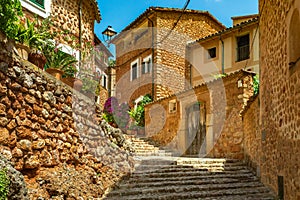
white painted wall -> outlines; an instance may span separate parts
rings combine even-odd
[[[255,37],[255,40],[254,38],[253,53],[253,61],[258,61],[259,59],[259,31],[257,31],[257,34],[256,31],[256,29],[254,29],[253,32],[253,37]],[[256,36],[254,35],[256,34],[257,35]]]
[[[191,64],[193,65],[192,74],[193,79],[197,77],[204,78],[204,80],[209,81],[207,78],[209,78],[213,77],[213,74],[215,74],[219,73],[220,65],[221,67],[220,60],[220,53],[218,59],[212,59],[212,61],[209,61],[207,58],[207,53],[205,48],[201,46],[199,46],[192,50],[191,55],[192,53],[191,60]],[[193,85],[197,85],[201,83],[201,81],[198,83],[197,81],[193,81]]]
[[[236,51],[231,50],[233,49],[232,41],[232,37],[229,37],[223,40],[224,42],[224,63],[225,69],[231,68],[232,66],[232,60],[233,56],[232,53]]]

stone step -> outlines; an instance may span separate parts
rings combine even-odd
[[[159,195],[161,194],[153,195],[143,195],[135,196],[117,197],[108,197],[104,199],[109,200],[125,200],[123,199],[130,200],[200,200],[198,199],[205,200],[273,200],[277,199],[273,197],[272,194],[268,193],[261,193],[237,194],[226,194],[226,192],[223,196],[219,195],[218,196],[214,195],[213,197],[203,197],[202,193],[200,193],[194,192],[187,195],[181,194],[177,194]]]
[[[239,195],[230,195],[216,198],[217,197],[211,197],[201,198],[201,200],[275,200],[276,198],[270,193],[264,193],[262,194],[252,194],[242,195],[242,196],[238,194]],[[191,198],[188,200],[199,200],[199,198]]]
[[[136,164],[143,166],[162,166],[162,165],[167,167],[172,166],[177,166],[176,164],[176,160],[172,157],[158,157],[160,156],[154,157],[150,157],[146,156],[148,157],[135,157]]]
[[[151,188],[164,187],[168,185],[184,186],[189,185],[198,185],[219,184],[224,184],[245,183],[257,181],[258,181],[258,178],[247,177],[241,178],[229,178],[223,177],[225,178],[211,178],[199,179],[175,180],[164,180],[157,182],[125,182],[118,185],[118,189],[139,188],[143,189],[144,188]]]
[[[205,170],[201,170],[193,171],[191,170],[187,172],[183,171],[179,172],[161,172],[143,173],[145,172],[139,173],[134,173],[132,174],[132,178],[141,178],[139,177],[146,178],[168,178],[173,176],[180,177],[199,176],[206,176],[211,175],[215,176],[222,175],[234,175],[247,174],[251,176],[251,175],[253,176],[253,172],[247,169],[248,170],[239,170],[238,172],[234,171],[213,172],[210,172]]]
[[[133,188],[122,190],[114,191],[108,194],[108,197],[121,197],[124,199],[185,199],[196,198],[213,197],[217,197],[229,195],[238,195],[261,194],[268,194],[269,190],[265,188],[265,187],[258,183],[237,183],[233,184],[221,184],[199,185],[186,185],[185,187],[175,186],[168,186],[157,188],[145,188],[141,190],[140,188]]]
[[[137,146],[136,144],[135,149],[138,150],[150,149],[157,150],[161,150],[157,147],[146,145],[141,145]]]
[[[145,156],[157,154],[158,156],[158,154],[162,154],[162,155],[166,153],[160,153],[153,151],[148,151],[146,152],[136,152],[132,153],[135,154],[137,156],[143,156],[144,155]]]
[[[148,152],[150,153],[133,153],[133,156],[154,156],[152,157],[157,156],[165,156],[163,157],[167,156],[165,157],[171,157],[172,155],[172,153],[154,153]]]
[[[143,166],[137,165],[135,170],[138,174],[138,172],[149,173],[158,172],[162,173],[171,172],[183,172],[200,171],[198,170],[207,171],[211,171],[220,170],[217,172],[221,172],[225,170],[228,171],[233,171],[246,170],[250,170],[246,167],[244,166],[229,166],[224,168],[220,168],[217,166],[203,166],[195,168],[196,167],[190,166],[182,166],[176,165],[171,167],[159,166],[147,166],[141,165]]]
[[[116,184],[114,188],[110,191],[104,199],[128,200],[132,199],[141,200],[157,200],[161,199],[174,200],[179,200],[181,199],[188,200],[194,199],[215,200],[274,200],[273,196],[268,188],[263,185],[250,169],[245,166],[245,164],[238,160],[183,157],[172,157],[173,153],[167,150],[162,150],[144,141],[143,139],[130,136],[130,140],[135,151],[135,171],[126,177],[120,182]]]
[[[161,182],[168,181],[166,182],[183,181],[181,182],[189,181],[200,180],[219,179],[217,178],[224,179],[233,179],[240,180],[242,181],[246,179],[251,180],[256,180],[254,179],[252,174],[247,173],[236,175],[238,174],[230,174],[226,173],[228,174],[222,174],[214,175],[216,174],[211,175],[207,174],[197,175],[189,176],[169,177],[143,177],[142,175],[140,176],[132,177],[126,181],[126,184],[130,183],[134,183],[135,184],[137,182],[142,184],[143,183],[150,183]]]
[[[140,148],[141,149],[137,148],[139,149],[135,149],[135,152],[144,153],[151,152],[160,153],[164,153],[167,151],[156,149],[146,149],[148,148],[144,149]]]
[[[134,150],[161,150],[157,147],[154,147],[144,146],[132,146],[136,149]]]

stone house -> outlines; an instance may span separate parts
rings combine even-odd
[[[299,35],[300,27],[300,1],[282,1],[278,0],[272,1],[259,0],[260,22],[260,94],[250,102],[243,114],[243,118],[245,141],[245,156],[250,166],[254,168],[264,184],[270,186],[278,195],[280,199],[293,200],[300,199],[300,160],[299,156],[300,148],[300,91],[300,39]]]
[[[93,79],[100,83],[100,91],[102,98],[98,97],[97,102],[101,104],[100,100],[105,101],[109,95],[107,89],[109,88],[108,77],[105,71],[108,65],[108,60],[112,55],[97,37],[94,33],[94,26],[95,22],[100,22],[101,18],[100,11],[98,7],[97,1],[93,0],[84,1],[80,0],[72,0],[68,1],[62,0],[21,0],[24,14],[28,18],[33,18],[37,15],[39,19],[44,19],[50,16],[53,23],[51,27],[52,32],[57,33],[54,39],[58,42],[61,49],[64,52],[75,56],[79,62],[77,66],[79,72],[85,76],[90,75],[94,75]],[[101,56],[94,56],[100,51]],[[103,76],[97,76],[103,73]]]
[[[225,27],[207,11],[187,10],[183,12],[179,9],[172,8],[150,7],[130,24],[118,35],[112,41],[116,46],[116,95],[119,100],[129,102],[130,105],[137,103],[135,100],[139,100],[142,95],[149,94],[156,100],[160,99],[183,90],[185,81],[185,52],[187,40],[189,41],[215,33],[225,28]]]
[[[94,25],[95,21],[100,22],[101,18],[100,11],[98,7],[97,1],[93,0],[84,1],[80,0],[20,0],[24,13],[27,18],[33,18],[36,14],[41,20],[51,15],[53,21],[53,25],[51,28],[53,32],[58,33],[56,40],[59,41],[61,47],[64,52],[71,54],[75,54],[78,60],[81,60],[81,52],[75,49],[74,47],[83,49],[87,48],[87,42],[93,43],[94,39]]]
[[[204,83],[171,96],[146,105],[145,110],[145,127],[146,137],[160,146],[171,150],[181,155],[200,157],[206,156],[210,157],[243,159],[243,132],[241,112],[249,98],[253,95],[252,79],[255,73],[242,70],[240,70],[221,78],[216,79],[210,82]]]
[[[113,77],[112,76],[113,72],[111,68],[110,70],[109,63],[109,58],[113,56],[112,54],[96,35],[95,36],[95,47],[96,51],[95,56],[95,78],[98,82],[99,80],[100,88],[99,94],[96,101],[96,102],[103,106],[105,102],[108,97],[112,96],[114,90],[111,89],[114,87]]]
[[[187,45],[187,56],[186,79],[189,80],[189,85],[194,86],[210,80],[214,78],[213,75],[215,75],[234,72],[241,69],[253,71],[259,74],[259,47],[258,24],[258,15],[250,15],[246,16],[232,17],[233,23],[233,27],[227,28],[211,35],[199,39]]]

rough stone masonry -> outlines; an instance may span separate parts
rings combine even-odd
[[[114,139],[115,143],[111,141],[112,135],[117,135],[120,130],[114,129],[101,120],[99,126],[99,112],[96,106],[86,98],[45,73],[37,70],[34,66],[26,61],[19,61],[13,53],[13,43],[1,35],[0,66],[0,154],[4,155],[12,164],[15,168],[23,174],[28,190],[28,194],[30,199],[82,199],[100,198],[105,190],[113,184],[122,176],[131,170],[132,160],[125,148],[121,149],[118,145],[124,145],[123,139]]]

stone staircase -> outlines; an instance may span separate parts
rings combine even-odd
[[[126,177],[116,185],[109,191],[104,199],[109,200],[154,200],[163,199],[178,200],[182,199],[187,200],[195,199],[212,200],[271,200],[275,199],[270,190],[264,186],[252,172],[241,161],[220,159],[170,157],[156,156],[151,156],[147,157],[140,157],[136,158],[136,170],[130,176]]]
[[[134,137],[136,136],[124,135],[126,136],[124,137],[132,143],[132,147],[134,150],[133,156],[142,156],[140,157],[149,156],[172,156],[172,152],[166,150],[162,150],[157,147],[156,147],[153,145],[152,145],[140,138]]]

